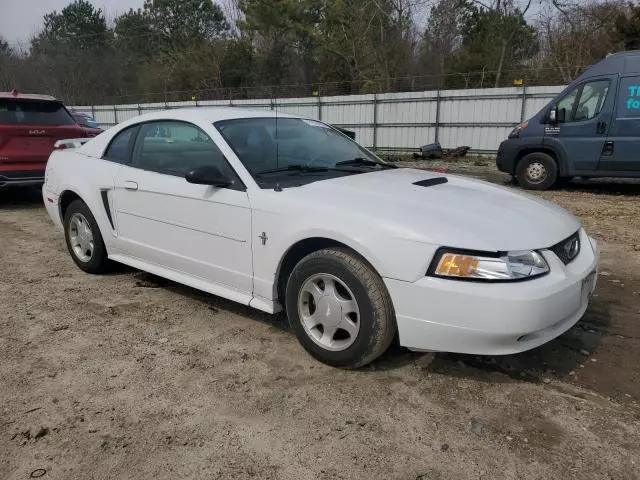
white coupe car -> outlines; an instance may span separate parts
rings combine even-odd
[[[224,108],[195,108],[150,113],[120,124],[79,147],[57,150],[49,158],[43,190],[44,202],[52,221],[63,230],[72,259],[84,272],[101,273],[116,261],[273,314],[284,308],[301,345],[314,357],[333,366],[352,368],[367,364],[383,353],[397,335],[400,344],[413,350],[459,352],[477,354],[511,354],[537,347],[566,331],[583,316],[596,281],[598,248],[573,215],[549,202],[489,183],[388,165],[337,130],[321,122],[271,112]]]

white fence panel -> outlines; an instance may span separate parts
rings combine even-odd
[[[365,146],[380,149],[414,151],[422,145],[439,141],[445,149],[465,145],[477,152],[495,152],[499,144],[516,124],[538,112],[566,87],[560,86],[542,86],[483,89],[451,90],[341,96],[270,99],[212,100],[120,105],[82,106],[72,108],[94,115],[100,126],[109,127],[143,113],[171,108],[189,107],[230,106],[289,113],[303,117],[316,119],[353,130],[358,141]]]
[[[95,119],[101,126],[106,127],[112,126],[116,124],[115,116],[115,112],[113,106],[97,106],[94,111]]]
[[[374,121],[374,107],[375,95],[352,95],[350,96],[340,96],[322,97],[320,100],[322,104],[322,121],[328,123],[350,127],[373,125]]]
[[[379,127],[377,134],[377,144],[380,149],[401,150],[414,150],[425,144],[432,143],[435,137],[435,127]],[[367,144],[362,142],[360,137],[356,136],[357,140],[365,145],[371,146],[373,142]]]
[[[229,106],[229,101],[227,100],[205,100],[203,101],[199,101],[198,104],[200,106],[218,106],[220,107]]]
[[[274,101],[275,111],[296,115],[304,118],[319,119],[320,108],[318,104],[318,100],[314,98],[291,98],[289,99],[279,99]]]

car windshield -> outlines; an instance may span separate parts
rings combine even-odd
[[[360,173],[390,167],[346,136],[325,124],[318,121],[290,118],[244,118],[216,122],[215,125],[249,171],[259,182],[266,177],[293,175],[300,176],[331,176]]]

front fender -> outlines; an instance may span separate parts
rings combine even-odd
[[[343,244],[353,250],[370,263],[381,276],[386,276],[387,271],[385,267],[385,263],[380,259],[378,254],[374,253],[366,244],[362,243],[361,239],[355,239],[335,230],[316,228],[294,232],[283,240],[277,247],[280,259],[277,266],[279,266],[285,256],[293,246],[302,241],[315,238],[331,240],[335,242]],[[278,272],[279,268],[275,271]]]
[[[545,136],[544,139],[544,148],[552,152],[558,164],[558,168],[561,176],[568,176],[573,174],[573,169],[568,161],[568,157],[564,148],[561,141],[557,137]]]
[[[345,245],[368,261],[381,277],[413,282],[425,275],[436,247],[421,242],[405,239],[374,228],[356,220],[348,222],[334,222],[340,224],[333,228],[326,225],[309,226],[304,219],[295,219],[263,212],[254,212],[254,247],[253,251],[254,267],[254,295],[270,300],[277,299],[277,281],[282,261],[292,247],[303,240],[312,239],[326,239]],[[265,243],[258,239],[264,231],[269,239]]]

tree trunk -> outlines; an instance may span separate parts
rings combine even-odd
[[[499,62],[496,74],[495,87],[496,88],[498,88],[501,79],[502,71],[506,54],[507,47],[508,41],[503,39],[502,43]]]

